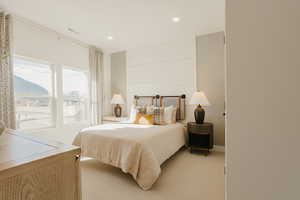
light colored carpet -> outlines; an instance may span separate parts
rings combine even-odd
[[[93,159],[83,159],[81,162],[82,188],[82,200],[203,200],[224,200],[224,153],[218,152],[213,152],[208,156],[206,157],[200,154],[191,154],[187,149],[181,150],[164,163],[162,167],[162,172],[160,177],[151,190],[147,191],[140,189],[130,175],[122,173],[121,170],[101,163]],[[60,141],[66,143],[71,143],[74,135],[61,134],[57,135],[53,134],[45,134],[44,137]]]
[[[186,150],[181,150],[165,163],[162,167],[162,172],[160,177],[151,190],[147,191],[140,189],[130,176],[121,172],[119,169],[103,164],[95,160],[81,160],[83,200],[96,200],[100,199],[107,200],[192,200],[224,200],[224,176],[223,172],[224,162],[224,153],[214,152],[206,157],[202,155],[195,154],[191,154]]]

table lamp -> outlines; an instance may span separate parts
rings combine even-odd
[[[125,103],[121,95],[122,94],[115,94],[112,99],[111,102],[111,104],[115,104],[116,105],[114,109],[114,113],[116,117],[121,117],[122,113],[122,109],[120,105],[126,104]]]
[[[201,107],[204,106],[210,106],[210,104],[204,92],[200,91],[201,92],[196,92],[193,94],[191,99],[190,102],[191,105],[198,105],[194,112],[195,120],[197,124],[203,124],[205,116],[205,110]]]

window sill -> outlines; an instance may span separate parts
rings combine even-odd
[[[87,123],[72,123],[68,124],[64,124],[63,126],[59,127],[48,127],[36,129],[20,129],[17,131],[28,133],[34,133],[32,134],[42,133],[40,134],[47,133],[56,131],[60,131],[67,128],[68,129],[76,129],[80,130],[80,129],[88,127],[90,125]]]

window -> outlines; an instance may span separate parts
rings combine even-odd
[[[88,104],[89,96],[88,77],[87,72],[82,71],[56,64],[46,64],[42,62],[17,56],[14,59],[14,71],[15,93],[16,109],[17,129],[34,129],[62,127],[65,124],[71,124],[75,123],[88,124],[89,120],[88,113],[89,108]]]
[[[16,111],[17,127],[20,129],[32,129],[50,127],[54,126],[53,104],[53,86],[52,88],[53,82],[53,73],[50,65],[28,60],[18,58],[14,58],[14,73],[15,89]]]
[[[66,67],[64,67],[63,70],[63,106],[63,112],[64,122],[65,124],[83,122],[83,123],[88,121],[88,85],[87,74],[84,72],[76,70]]]

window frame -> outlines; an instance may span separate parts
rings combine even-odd
[[[35,63],[47,65],[49,66],[51,73],[51,77],[52,89],[51,87],[52,95],[48,97],[50,98],[51,102],[52,125],[43,127],[36,128],[24,129],[20,128],[19,130],[23,131],[31,131],[33,132],[41,130],[48,130],[67,127],[71,125],[90,125],[90,115],[88,114],[90,110],[90,106],[88,102],[87,109],[87,120],[80,122],[68,123],[64,123],[63,103],[64,99],[63,92],[63,70],[64,68],[76,71],[82,72],[86,75],[87,79],[88,93],[87,98],[87,102],[91,101],[90,100],[90,75],[88,70],[72,67],[66,66],[68,65],[59,64],[48,61],[43,60],[15,54],[12,59],[18,59]],[[16,93],[15,96],[16,98]]]
[[[49,95],[48,98],[50,99],[51,105],[51,110],[50,108],[51,113],[51,117],[52,125],[50,126],[41,127],[37,128],[25,128],[21,129],[21,128],[18,130],[23,130],[27,131],[36,130],[47,129],[56,128],[56,106],[54,96],[56,89],[54,83],[54,70],[52,65],[50,62],[39,59],[32,58],[18,55],[14,55],[13,58],[14,60],[17,59],[30,62],[49,66],[49,68],[51,72],[51,91],[52,95]],[[16,102],[16,93],[14,93],[15,99]],[[17,115],[17,111],[15,111],[16,113]],[[14,62],[13,63],[14,65]],[[17,119],[16,120],[17,122]]]
[[[61,99],[62,97],[61,103],[62,109],[61,107],[62,113],[62,118],[61,123],[62,121],[62,126],[67,126],[77,124],[84,124],[89,125],[90,123],[90,115],[88,114],[90,110],[90,103],[89,105],[90,99],[90,81],[89,72],[86,70],[80,69],[73,67],[68,66],[66,65],[62,65],[61,68],[61,78],[62,82],[61,86]],[[88,104],[87,105],[87,117],[85,121],[77,122],[65,123],[64,116],[63,104],[64,100],[63,89],[63,69],[67,69],[72,70],[78,72],[84,73],[87,79],[87,87],[88,85],[87,91],[88,89],[87,100]]]

